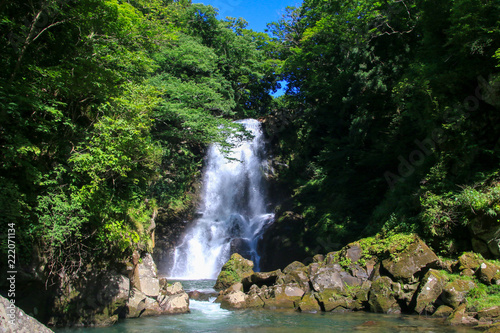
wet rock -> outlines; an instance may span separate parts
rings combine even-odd
[[[465,301],[465,297],[469,291],[476,287],[476,285],[473,281],[469,280],[456,280],[446,284],[443,289],[443,294],[442,292],[441,298],[445,304],[453,308],[456,308]]]
[[[316,298],[313,294],[309,293],[303,296],[296,306],[301,312],[317,312],[321,311],[321,308]]]
[[[448,282],[446,277],[436,270],[431,269],[426,274],[421,281],[416,300],[415,311],[420,314],[425,312],[431,314],[436,310],[436,302],[441,294],[446,283]]]
[[[228,262],[224,264],[215,284],[214,288],[217,290],[222,290],[227,288],[234,284],[234,283],[241,282],[244,278],[253,274],[253,262],[244,258],[240,254],[235,253],[231,257]]]
[[[407,249],[401,252],[393,253],[391,257],[382,261],[383,268],[396,280],[408,281],[414,278],[417,273],[430,266],[437,263],[439,259],[431,249],[421,240],[417,238],[414,242],[407,247]]]
[[[472,325],[477,324],[478,320],[468,315],[466,311],[466,304],[462,304],[456,308],[450,316],[446,320],[448,324],[453,325]]]
[[[189,297],[186,292],[183,292],[167,297],[158,303],[161,309],[161,314],[180,314],[189,312]]]
[[[370,290],[368,302],[372,312],[385,313],[400,313],[401,309],[395,297],[395,295],[392,289],[392,281],[389,277],[383,276],[373,282]]]
[[[31,333],[35,332],[40,333],[49,333],[53,332],[35,319],[28,315],[22,310],[15,306],[15,304],[0,295],[0,332],[11,333]]]
[[[454,310],[452,307],[446,305],[442,305],[437,308],[437,309],[433,314],[432,316],[434,317],[443,318],[447,318],[452,314]]]

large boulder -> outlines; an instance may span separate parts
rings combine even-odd
[[[140,262],[136,264],[131,278],[131,287],[136,288],[142,292],[147,296],[152,297],[158,297],[160,289],[159,280],[157,277],[157,269],[152,257],[149,253],[144,256]]]
[[[54,332],[43,325],[34,318],[28,315],[22,310],[15,306],[15,302],[12,302],[5,298],[0,295],[0,332],[5,333],[31,333],[35,332],[40,333],[49,333]]]
[[[230,257],[229,261],[224,264],[218,277],[216,283],[214,287],[217,290],[223,290],[227,288],[236,283],[241,282],[245,278],[253,274],[253,269],[254,263],[250,260],[245,259],[239,254],[235,253]]]
[[[313,288],[316,292],[321,292],[326,289],[344,291],[345,287],[342,279],[340,267],[332,267],[328,266],[319,268],[310,278],[311,284]]]
[[[434,313],[437,308],[436,303],[438,299],[442,293],[445,285],[448,281],[446,277],[438,271],[431,269],[424,276],[421,281],[416,300],[415,311],[420,314],[425,312],[430,314]]]
[[[465,298],[468,292],[475,288],[478,285],[471,280],[464,280],[460,279],[448,283],[444,286],[443,291],[441,298],[445,304],[455,309],[461,304],[465,302]]]
[[[492,284],[496,284],[496,280],[500,280],[500,266],[490,263],[486,262],[482,262],[479,266],[478,270],[476,271],[476,275],[480,282],[481,282],[488,285]]]
[[[392,287],[393,281],[389,277],[383,276],[372,283],[369,295],[368,303],[371,311],[379,313],[401,313],[401,308],[398,303],[396,298],[396,294]]]
[[[382,261],[382,266],[392,277],[396,281],[411,281],[416,278],[416,274],[438,262],[438,258],[434,252],[420,239],[416,238],[414,242],[408,245],[408,246],[404,251],[391,253],[391,256]]]

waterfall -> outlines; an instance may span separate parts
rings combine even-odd
[[[212,279],[216,278],[222,266],[229,258],[232,253],[237,252],[254,262],[254,269],[258,271],[260,258],[256,250],[258,241],[266,226],[274,221],[274,215],[267,210],[264,172],[267,167],[262,130],[259,121],[252,119],[236,121],[254,136],[248,140],[238,140],[236,135],[227,140],[234,145],[230,152],[224,155],[219,145],[211,145],[207,154],[206,169],[204,173],[202,199],[199,216],[185,234],[181,243],[175,248],[174,261],[169,275],[176,278],[189,279]]]

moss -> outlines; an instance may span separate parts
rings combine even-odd
[[[245,259],[239,254],[235,253],[231,257],[229,261],[224,264],[218,277],[216,284],[214,288],[219,290],[228,288],[235,283],[241,282],[244,277],[253,273],[253,262],[249,260]]]
[[[478,283],[478,287],[471,290],[466,298],[468,305],[467,307],[469,311],[479,311],[486,308],[494,306],[498,306],[500,303],[500,285],[495,285],[487,286],[483,284]]]

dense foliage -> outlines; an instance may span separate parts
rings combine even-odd
[[[189,190],[200,169],[203,149],[209,142],[222,141],[233,126],[230,119],[257,114],[271,98],[268,93],[276,84],[273,74],[275,66],[263,49],[268,42],[261,35],[245,29],[246,22],[237,19],[217,20],[215,9],[185,0],[124,1],[118,0],[38,0],[27,2],[2,2],[0,6],[0,207],[3,229],[15,224],[18,259],[25,264],[38,257],[45,276],[72,275],[97,257],[101,261],[121,259],[135,249],[143,250],[152,247],[150,236],[151,220],[159,206],[172,210],[180,210],[190,199]],[[7,234],[2,232],[2,251],[7,249]]]
[[[300,8],[290,8],[282,20],[270,25],[270,29],[280,41],[279,53],[284,61],[282,76],[288,83],[288,95],[276,101],[274,114],[277,122],[285,124],[284,129],[275,139],[280,151],[281,165],[289,165],[280,172],[281,179],[288,181],[294,190],[295,210],[305,217],[305,237],[312,243],[318,243],[318,233],[331,244],[339,244],[380,231],[419,232],[437,249],[449,253],[471,247],[466,225],[474,218],[486,213],[498,222],[500,197],[498,193],[499,163],[500,104],[499,99],[500,3],[491,0],[399,1],[335,1],[305,0]]]

